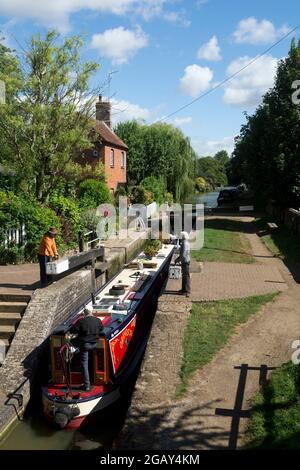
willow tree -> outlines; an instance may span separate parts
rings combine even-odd
[[[91,146],[89,136],[94,105],[93,93],[89,92],[89,81],[92,74],[99,68],[95,62],[82,62],[80,56],[83,40],[77,36],[61,40],[56,31],[49,31],[43,40],[39,34],[32,37],[29,49],[23,51],[17,59],[8,50],[0,49],[0,77],[6,84],[9,99],[0,108],[0,126],[1,138],[9,152],[3,158],[5,165],[23,177],[34,192],[39,201],[44,202],[63,177],[69,178],[81,171],[76,161],[81,150]],[[14,78],[11,77],[10,66],[14,72]],[[5,61],[11,64],[5,67]]]
[[[143,125],[131,121],[117,125],[116,130],[117,134],[121,137],[128,146],[128,165],[127,170],[130,180],[138,184],[145,178],[151,176],[163,179],[168,191],[172,193],[176,201],[183,201],[194,189],[194,175],[196,155],[191,146],[189,139],[177,128],[169,124],[163,123],[157,123],[150,125]]]

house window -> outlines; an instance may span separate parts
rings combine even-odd
[[[125,168],[125,153],[123,150],[121,153],[121,168]]]
[[[111,149],[110,154],[110,167],[114,167],[114,151],[115,150]]]

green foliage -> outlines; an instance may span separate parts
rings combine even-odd
[[[52,209],[43,206],[32,198],[32,200],[24,199],[11,192],[0,192],[0,244],[3,250],[3,244],[5,232],[8,228],[19,228],[25,223],[27,243],[24,250],[24,255],[25,259],[35,259],[40,241],[44,233],[52,226],[56,227],[60,233],[61,229],[61,224],[59,218]],[[61,238],[57,237],[58,246],[60,246],[62,242]]]
[[[97,64],[91,62],[81,63],[80,58],[80,51],[83,45],[82,40],[76,36],[59,41],[57,32],[49,31],[43,40],[39,35],[33,36],[28,50],[24,52],[20,59],[9,51],[0,48],[0,79],[6,82],[8,90],[8,100],[0,108],[0,136],[1,146],[4,150],[1,158],[3,162],[25,181],[29,193],[34,192],[38,200],[45,202],[56,187],[61,177],[70,178],[77,177],[82,170],[76,160],[80,151],[90,146],[89,135],[91,127],[90,119],[94,108],[93,97],[87,98],[89,78],[98,68]]]
[[[144,246],[144,251],[145,255],[151,257],[156,255],[161,247],[161,241],[159,240],[154,239],[150,239],[148,240],[147,240]]]
[[[195,186],[196,190],[200,192],[201,193],[206,191],[210,189],[210,185],[207,182],[203,177],[200,176],[196,178],[195,182]]]
[[[81,207],[88,209],[90,208],[93,209],[97,208],[100,204],[106,203],[113,203],[113,197],[108,187],[105,182],[91,179],[87,179],[80,184],[80,203]]]
[[[158,178],[153,176],[149,176],[142,180],[141,185],[146,191],[150,191],[153,195],[153,200],[159,204],[161,204],[165,201],[166,187],[165,182],[163,178]]]
[[[228,163],[230,160],[228,153],[226,150],[221,150],[215,154],[214,159],[219,163],[225,168]]]
[[[192,250],[192,257],[198,261],[210,261],[244,263],[253,263],[255,260],[252,255],[250,243],[243,232],[245,229],[243,223],[239,221],[226,219],[213,219],[205,221],[204,236],[204,247],[200,250]]]
[[[0,245],[0,265],[17,264],[21,263],[25,260],[24,247],[19,247],[15,244],[17,243],[11,242],[8,247],[5,247]]]
[[[256,220],[256,226],[258,230],[262,231],[261,239],[266,245],[273,255],[279,257],[289,264],[289,262],[298,263],[300,262],[300,240],[299,236],[291,232],[291,229],[285,226],[277,221],[278,228],[279,229],[271,233],[268,233],[267,228],[267,222],[274,222],[274,217],[266,216]]]
[[[135,186],[131,187],[129,191],[130,193],[130,199],[131,203],[136,204],[146,204],[146,205],[152,202],[153,202],[153,196],[152,192],[147,190],[142,186],[141,185],[139,186]]]
[[[125,142],[128,147],[127,158],[127,180],[130,185],[138,185],[142,179],[146,176],[145,169],[145,157],[146,153],[144,135],[146,127],[141,125],[136,121],[129,121],[127,122],[118,124],[115,129],[116,134]]]
[[[127,191],[125,187],[121,186],[117,189],[117,190],[115,194],[116,199],[117,198],[123,196],[127,196]]]
[[[77,201],[73,199],[65,197],[59,194],[54,194],[49,201],[49,205],[55,212],[59,216],[62,228],[61,234],[65,243],[69,244],[72,242],[77,242],[78,238],[78,233],[80,226],[81,215],[81,211],[79,205]]]
[[[243,181],[249,184],[255,192],[258,203],[263,202],[268,198],[274,199],[284,207],[289,206],[299,207],[300,199],[300,152],[299,141],[300,119],[300,107],[292,102],[292,85],[294,81],[299,79],[300,67],[300,44],[296,45],[293,40],[288,56],[279,62],[274,86],[265,95],[261,104],[252,116],[246,116],[247,122],[241,129],[240,134],[237,140],[230,168],[231,175],[239,182]]]
[[[80,227],[84,232],[95,231],[98,224],[102,217],[96,215],[96,211],[97,210],[93,209],[82,210],[80,222]]]
[[[300,449],[300,405],[299,382],[299,366],[290,362],[273,372],[269,382],[263,386],[253,401],[252,406],[252,412],[246,434],[246,447],[258,449],[283,449],[287,450]]]
[[[224,165],[214,158],[209,156],[210,157],[206,157],[200,158],[196,161],[196,175],[201,177],[205,179],[213,188],[221,186],[226,186],[228,182],[227,180],[226,171]]]
[[[128,146],[128,162],[127,171],[129,183],[138,185],[149,176],[165,182],[166,191],[172,193],[176,201],[184,200],[194,190],[194,185],[193,181],[194,177],[196,155],[191,146],[190,142],[179,129],[167,124],[157,123],[149,126],[139,124],[136,121],[119,124],[116,128],[116,132]]]

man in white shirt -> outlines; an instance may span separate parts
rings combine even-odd
[[[179,292],[186,295],[186,298],[190,296],[191,289],[190,282],[190,274],[189,270],[190,266],[190,249],[189,236],[187,232],[181,232],[181,238],[182,240],[180,248],[180,253],[178,257],[175,261],[175,263],[181,262],[182,272],[182,288]]]

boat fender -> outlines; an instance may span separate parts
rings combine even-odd
[[[80,411],[78,406],[71,407],[65,406],[63,406],[56,410],[54,414],[54,421],[57,426],[61,429],[65,428],[66,426],[71,420],[72,419],[80,414]]]

